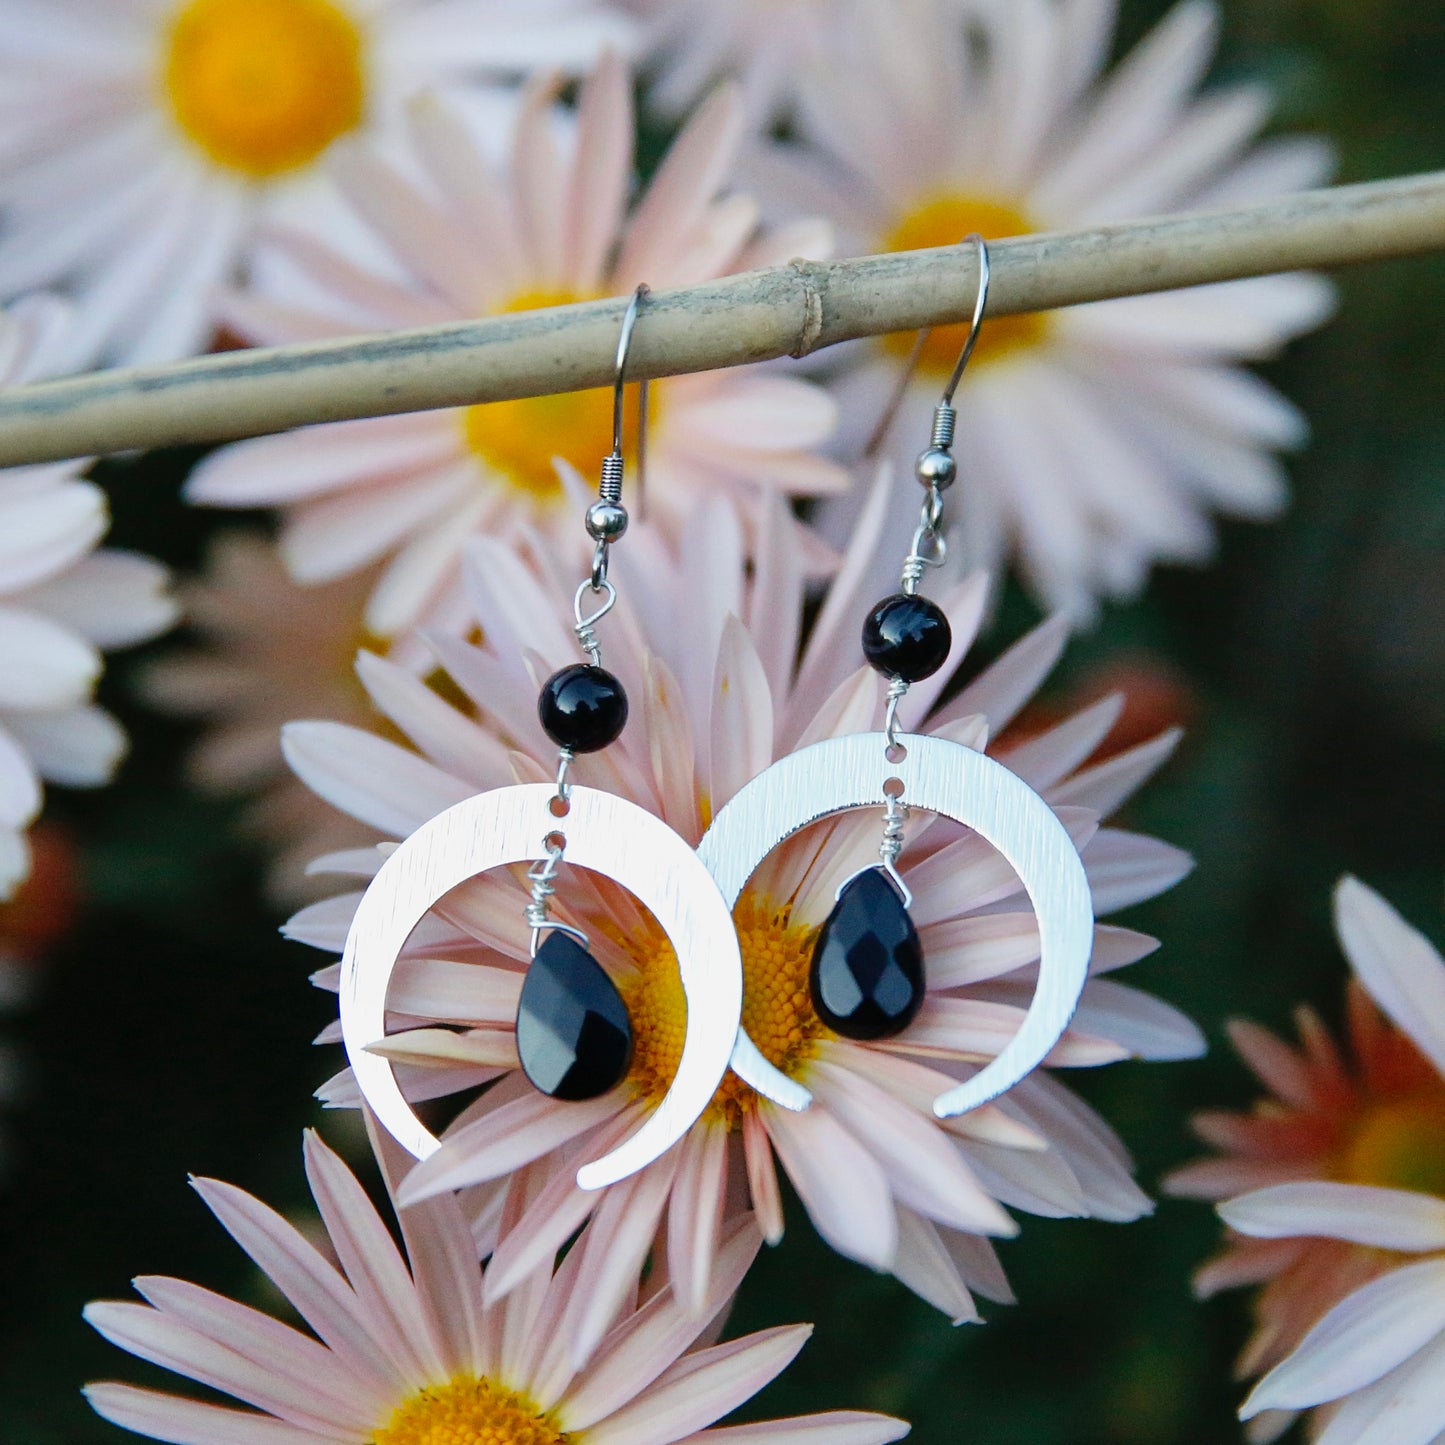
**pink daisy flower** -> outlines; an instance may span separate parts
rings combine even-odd
[[[683,1440],[718,1445],[883,1445],[908,1433],[904,1421],[862,1412],[838,1412],[721,1429],[708,1428],[777,1376],[803,1346],[811,1326],[780,1327],[719,1344],[689,1348],[726,1309],[759,1245],[749,1221],[737,1220],[723,1242],[714,1290],[696,1315],[683,1311],[666,1281],[650,1282],[646,1300],[634,1297],[615,1313],[594,1355],[579,1364],[567,1356],[559,1326],[588,1302],[586,1252],[580,1243],[560,1264],[546,1259],[522,1290],[489,1304],[467,1220],[449,1194],[398,1212],[404,1253],[352,1173],[313,1133],[304,1145],[308,1182],[325,1226],[329,1250],[318,1249],[280,1215],[235,1186],[199,1178],[194,1185],[215,1216],[299,1314],[306,1331],[184,1280],[148,1276],[133,1281],[146,1303],[107,1301],[88,1305],[84,1317],[113,1344],[251,1407],[246,1411],[119,1383],[92,1383],[84,1393],[102,1417],[140,1434],[182,1445],[415,1445],[422,1442],[505,1441],[512,1445],[666,1445]]]
[[[339,220],[325,165],[336,143],[354,135],[394,138],[406,99],[425,87],[445,90],[494,136],[504,131],[515,106],[516,81],[541,64],[583,71],[606,45],[630,45],[635,27],[605,0],[0,0],[0,198],[7,222],[0,236],[0,296],[12,297],[37,287],[64,286],[75,294],[80,321],[66,343],[70,364],[158,362],[206,348],[214,335],[216,292],[249,266],[258,228],[278,218],[337,231]]]
[[[619,1087],[589,1103],[562,1103],[537,1093],[518,1069],[513,1023],[529,944],[522,889],[510,875],[487,875],[456,891],[414,936],[392,981],[395,1032],[378,1045],[418,1100],[496,1081],[449,1129],[442,1149],[407,1178],[404,1199],[473,1186],[481,1214],[504,1207],[509,1171],[531,1162],[547,1177],[522,1226],[499,1233],[490,1288],[505,1292],[594,1212],[612,1290],[621,1291],[662,1226],[677,1290],[690,1305],[705,1296],[727,1177],[736,1170],[770,1241],[784,1230],[776,1165],[781,1162],[820,1233],[839,1251],[898,1277],[956,1320],[977,1318],[971,1291],[1009,1297],[987,1237],[1016,1232],[1004,1204],[1043,1214],[1132,1219],[1149,1208],[1109,1128],[1050,1075],[1038,1073],[997,1103],[950,1121],[933,1118],[930,1101],[1005,1046],[1031,995],[1038,953],[1036,926],[1015,874],[981,839],[944,821],[922,820],[901,859],[928,960],[929,999],[904,1033],[870,1046],[836,1037],[814,1013],[806,983],[813,941],[838,885],[877,854],[881,820],[856,817],[801,835],[765,861],[735,909],[746,974],[744,1025],[770,1061],[814,1092],[815,1106],[799,1115],[774,1107],[730,1075],[688,1140],[638,1175],[598,1196],[575,1187],[576,1167],[631,1131],[665,1093],[679,1056],[686,1011],[671,947],[625,892],[572,870],[556,898],[557,916],[585,929],[628,1004],[635,1043],[631,1069]],[[609,621],[606,659],[632,697],[633,721],[615,745],[577,761],[575,779],[634,798],[694,842],[715,810],[773,759],[807,742],[878,726],[884,704],[879,676],[857,662],[856,630],[871,596],[861,591],[888,486],[875,485],[851,549],[799,657],[804,575],[777,514],[750,573],[738,521],[722,502],[698,509],[677,562],[655,533],[637,527],[614,561],[623,603]],[[574,658],[569,581],[534,571],[491,539],[474,541],[465,582],[485,646],[433,636],[439,661],[476,710],[467,718],[391,662],[363,653],[359,672],[378,707],[423,754],[328,721],[291,724],[284,745],[297,774],[339,808],[392,836],[404,836],[445,807],[486,787],[551,778],[556,755],[535,721],[537,678]],[[1190,866],[1175,848],[1099,824],[1170,754],[1177,737],[1169,732],[1093,768],[1084,764],[1118,716],[1114,697],[999,756],[1052,801],[1080,848],[1103,915],[1168,889]],[[1193,1055],[1203,1046],[1197,1030],[1170,1007],[1104,975],[1153,951],[1154,939],[1100,924],[1084,1005],[1050,1062],[1062,1066]],[[1013,716],[1057,659],[1066,630],[1056,621],[1031,634],[928,720],[929,730],[975,748]],[[987,589],[978,576],[941,598],[955,632],[952,664],[911,692],[906,717],[927,714],[974,637]],[[295,939],[340,950],[359,894],[354,892],[304,910],[288,926]],[[323,865],[368,876],[380,863],[376,854],[348,854]],[[357,1102],[348,1073],[322,1091],[332,1105]],[[588,1348],[596,1322],[579,1322],[579,1351]],[[337,968],[316,977],[335,989]]]
[[[1297,1012],[1300,1045],[1295,1048],[1254,1024],[1236,1023],[1231,1031],[1237,1050],[1271,1093],[1248,1113],[1208,1112],[1195,1117],[1195,1131],[1221,1154],[1178,1171],[1166,1183],[1171,1192],[1215,1201],[1231,1232],[1226,1250],[1195,1279],[1201,1296],[1239,1285],[1264,1285],[1255,1303],[1256,1329],[1240,1361],[1241,1375],[1264,1374],[1240,1413],[1252,1420],[1251,1439],[1268,1440],[1282,1432],[1300,1410],[1314,1407],[1310,1437],[1334,1445],[1426,1445],[1445,1431],[1445,1001],[1445,958],[1376,893],[1348,876],[1335,891],[1335,926],[1350,964],[1348,1051],[1341,1051],[1310,1008]]]
[[[953,245],[975,231],[988,238],[1099,226],[1140,216],[1256,201],[1319,182],[1329,167],[1329,149],[1313,139],[1252,143],[1271,108],[1266,88],[1248,84],[1195,95],[1215,45],[1219,14],[1208,0],[1183,0],[1110,75],[1103,74],[1114,27],[1114,0],[898,0],[886,6],[856,4],[829,31],[827,52],[800,79],[799,145],[773,147],[758,158],[755,181],[783,214],[798,206],[837,222],[842,249],[851,254]],[[1290,274],[988,321],[957,400],[962,467],[954,553],[966,566],[997,568],[1011,555],[1040,603],[1086,619],[1100,597],[1135,596],[1154,561],[1201,562],[1214,551],[1213,513],[1256,518],[1276,515],[1287,499],[1286,476],[1274,452],[1303,442],[1306,423],[1293,406],[1239,364],[1276,355],[1289,339],[1319,324],[1332,308],[1332,288],[1318,277]],[[930,414],[965,339],[962,325],[934,329],[889,438],[903,493],[913,486],[910,463],[929,435]],[[890,397],[914,339],[907,333],[861,347],[835,386],[851,444],[861,445]]]
[[[0,899],[5,898],[30,870],[26,830],[41,809],[43,782],[91,788],[108,782],[126,749],[125,734],[113,717],[90,700],[103,669],[102,652],[152,638],[173,623],[176,613],[164,569],[150,559],[127,552],[96,549],[110,523],[104,494],[81,477],[89,460],[0,470]],[[0,314],[0,387],[18,385],[51,374],[74,324],[70,311],[52,297],[33,297]]]
[[[630,205],[634,139],[630,78],[619,61],[607,57],[582,88],[571,143],[559,143],[554,80],[542,79],[530,88],[517,124],[510,170],[500,173],[484,156],[462,118],[437,97],[422,98],[408,113],[413,177],[368,147],[351,148],[335,168],[349,201],[391,255],[387,272],[356,267],[317,242],[291,235],[276,242],[297,284],[235,298],[226,307],[231,323],[253,342],[293,341],[357,330],[407,327],[631,292],[643,280],[657,288],[693,282],[823,249],[826,237],[814,223],[759,237],[755,202],[723,190],[743,126],[737,97],[725,89],[701,107],[676,140],[644,194]],[[553,457],[594,478],[611,440],[611,392],[600,390],[326,426],[230,446],[209,457],[192,476],[187,495],[207,505],[282,508],[281,552],[292,575],[306,584],[327,581],[387,560],[367,607],[365,627],[389,638],[420,620],[458,629],[465,613],[457,578],[461,550],[472,535],[515,536],[521,526],[574,529],[577,509]],[[718,492],[734,500],[754,530],[766,494],[806,495],[844,490],[848,474],[812,453],[833,431],[837,409],[823,391],[798,379],[733,371],[666,380],[653,388],[645,512],[674,538],[700,495]],[[830,556],[800,525],[783,523],[821,567]]]
[[[207,721],[207,735],[187,759],[190,782],[211,795],[252,798],[240,820],[243,831],[270,846],[269,885],[273,898],[293,905],[318,893],[318,881],[306,878],[306,865],[318,854],[369,841],[367,831],[323,803],[286,768],[280,746],[281,726],[298,714],[319,715],[363,726],[376,716],[354,673],[359,621],[374,570],[312,588],[301,587],[288,577],[272,543],[259,533],[236,530],[221,534],[211,543],[203,575],[181,584],[180,595],[189,629],[200,645],[159,658],[142,673],[141,691],[154,706]]]

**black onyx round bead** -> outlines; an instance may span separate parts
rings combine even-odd
[[[921,596],[898,593],[884,599],[875,605],[866,618],[862,634],[863,651],[869,663],[882,674],[912,683],[931,676],[945,663],[951,646],[951,629],[945,614],[935,603]]]
[[[622,732],[628,717],[628,700],[620,680],[603,668],[586,664],[574,664],[553,674],[542,687],[538,703],[538,714],[542,727],[553,741],[575,753],[594,752],[612,743]]]

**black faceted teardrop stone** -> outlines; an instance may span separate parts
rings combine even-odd
[[[551,1097],[571,1101],[589,1100],[606,1092],[622,1079],[630,1063],[633,1042],[630,1021],[616,985],[588,951],[566,933],[551,930],[541,944],[525,976],[519,1002],[515,1036],[521,1065],[532,1085]]]
[[[894,884],[883,869],[875,867],[861,872],[844,886],[817,939],[810,969],[810,989],[816,1012],[829,1027],[847,1038],[868,1041],[890,1036],[903,1030],[916,1014],[925,996],[923,957],[917,931]]]

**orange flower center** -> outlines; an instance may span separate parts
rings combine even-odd
[[[1445,1090],[1374,1104],[1364,1111],[1342,1157],[1340,1172],[1346,1182],[1425,1192],[1445,1196]]]
[[[364,37],[356,21],[333,0],[190,0],[176,12],[171,23],[163,73],[164,88],[175,119],[186,136],[217,164],[255,179],[265,179],[310,165],[339,137],[359,126],[364,116],[367,98]]]
[[[745,893],[733,911],[745,970],[742,1024],[765,1058],[792,1078],[801,1074],[827,1031],[812,1007],[808,975],[817,927],[791,923],[789,906],[778,906],[766,897]],[[665,1095],[678,1069],[686,1028],[686,1005],[674,951],[660,930],[653,928],[640,947],[633,941],[639,972],[621,986],[634,1032],[634,1051],[629,1080],[636,1096],[656,1104]],[[730,1071],[719,1087],[705,1117],[739,1129],[744,1109],[753,1105],[754,1092]]]
[[[551,459],[562,456],[590,481],[595,481],[612,441],[612,391],[606,388],[473,405],[461,411],[465,445],[505,484],[536,507],[560,503],[564,495]],[[564,305],[595,298],[560,290],[537,290],[519,294],[500,309],[504,314]],[[638,428],[638,388],[632,388],[624,432],[630,461]],[[658,388],[654,387],[650,401],[650,419],[655,423]]]
[[[505,1389],[484,1378],[462,1374],[444,1385],[424,1388],[398,1405],[387,1424],[374,1433],[367,1445],[566,1445],[569,1437],[525,1395]]]
[[[881,250],[907,251],[959,244],[969,234],[978,233],[987,240],[1029,233],[1035,229],[1021,209],[983,197],[954,193],[931,196],[909,211],[881,241]],[[984,326],[969,366],[975,369],[1033,349],[1045,341],[1051,328],[1047,315],[1038,313],[992,319]],[[967,338],[967,323],[934,327],[923,346],[919,360],[919,371],[932,377],[944,377],[951,371]],[[914,333],[896,333],[883,339],[885,350],[905,359],[914,345]]]

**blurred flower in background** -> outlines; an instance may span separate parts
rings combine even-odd
[[[414,1099],[436,1098],[493,1082],[404,1184],[403,1200],[479,1185],[476,1209],[487,1214],[513,1189],[508,1173],[535,1160],[547,1183],[493,1255],[493,1288],[509,1290],[592,1214],[610,1241],[600,1302],[624,1288],[663,1228],[672,1280],[686,1301],[705,1295],[728,1169],[745,1173],[758,1222],[772,1241],[784,1230],[776,1156],[821,1235],[838,1251],[897,1277],[954,1320],[978,1318],[971,1291],[1012,1298],[986,1236],[1017,1232],[1001,1203],[1043,1215],[1132,1220],[1150,1208],[1107,1124],[1042,1071],[992,1105],[940,1122],[931,1101],[1000,1050],[1016,1032],[1036,982],[1038,931],[1016,874],[981,838],[944,819],[918,825],[901,860],[928,962],[929,999],[906,1031],[873,1046],[836,1037],[813,1012],[807,981],[813,942],[841,883],[878,855],[878,818],[849,817],[803,834],[768,857],[735,908],[745,967],[743,1023],[767,1058],[815,1092],[816,1106],[799,1115],[772,1106],[730,1075],[684,1145],[601,1196],[575,1187],[575,1166],[625,1135],[664,1097],[677,1067],[686,1009],[672,946],[621,887],[567,869],[554,916],[583,929],[626,1000],[635,1038],[630,1072],[616,1090],[583,1104],[542,1096],[518,1070],[513,1022],[528,951],[525,887],[502,872],[479,877],[450,894],[405,949],[389,994],[395,1031],[381,1047]],[[874,485],[851,548],[802,648],[804,566],[778,522],[769,523],[751,576],[737,519],[720,499],[693,514],[678,562],[654,530],[635,526],[612,564],[620,595],[604,654],[633,700],[633,721],[615,745],[577,760],[575,779],[634,799],[695,843],[718,808],[777,756],[820,739],[879,726],[884,687],[855,644],[887,481]],[[366,824],[400,838],[464,796],[509,782],[551,779],[557,752],[535,721],[536,678],[575,659],[570,584],[529,569],[501,542],[475,540],[465,576],[483,646],[435,637],[438,661],[476,709],[466,718],[395,664],[364,654],[360,673],[378,707],[424,756],[353,728],[317,721],[287,728],[287,758],[316,792]],[[1190,868],[1186,856],[1154,839],[1099,825],[1170,755],[1178,735],[1167,731],[1095,768],[1078,767],[1110,731],[1121,702],[1112,697],[1000,757],[1052,803],[1081,849],[1099,913],[1107,914],[1171,888]],[[1204,1047],[1197,1029],[1173,1008],[1103,975],[1152,953],[1155,939],[1101,923],[1082,1007],[1050,1061],[1058,1067],[1193,1056]],[[1031,633],[927,721],[932,733],[977,748],[1025,702],[1058,658],[1066,632],[1054,621]],[[973,577],[940,598],[954,634],[951,662],[909,693],[909,710],[927,716],[971,644],[984,610],[985,578]],[[302,911],[287,927],[297,940],[339,950],[360,894],[349,893]],[[333,1107],[357,1103],[349,1070],[321,1091]],[[381,853],[331,859],[335,870],[369,877]],[[577,1322],[579,1350],[589,1348],[606,1310]],[[337,988],[336,966],[315,981]]]
[[[407,134],[424,181],[413,181],[373,150],[348,149],[336,169],[348,199],[407,273],[401,281],[351,265],[324,245],[293,235],[276,246],[326,299],[302,305],[261,292],[234,298],[224,307],[229,322],[249,340],[271,343],[365,330],[407,327],[628,293],[642,280],[657,288],[694,283],[826,246],[827,228],[809,223],[760,237],[754,200],[724,191],[743,123],[734,92],[719,91],[688,120],[645,192],[632,205],[634,127],[629,76],[610,56],[582,87],[573,142],[558,145],[554,79],[532,85],[518,120],[510,169],[499,175],[460,114],[437,96],[421,97],[409,111]],[[466,622],[456,571],[465,540],[482,532],[508,538],[527,526],[581,535],[579,515],[612,439],[612,394],[604,389],[319,427],[227,447],[200,464],[188,485],[188,497],[206,505],[283,507],[282,555],[292,576],[309,585],[388,560],[367,606],[364,627],[384,639],[420,622],[458,629]],[[730,371],[668,379],[653,388],[646,491],[631,504],[674,535],[702,495],[721,490],[751,519],[768,490],[805,495],[846,489],[847,472],[812,453],[835,428],[836,406],[822,390],[798,378]],[[784,518],[791,541],[822,568],[830,555],[803,527]],[[569,495],[552,461],[556,456],[587,476]]]
[[[1218,12],[1204,0],[1183,0],[1111,74],[1103,74],[1115,20],[1111,0],[898,0],[889,6],[856,5],[829,31],[827,51],[802,77],[798,130],[805,145],[771,145],[757,160],[756,183],[782,214],[799,207],[837,221],[848,254],[954,245],[974,231],[988,238],[1098,226],[1139,216],[1261,200],[1322,181],[1330,168],[1330,148],[1314,138],[1252,143],[1271,109],[1267,88],[1249,83],[1195,95],[1216,43]],[[1273,452],[1303,443],[1306,423],[1292,405],[1238,363],[1269,357],[1330,314],[1333,290],[1320,278],[1290,274],[988,321],[958,399],[960,479],[950,496],[958,559],[966,569],[1016,556],[1025,582],[1042,606],[1088,620],[1098,599],[1136,596],[1155,561],[1201,562],[1214,552],[1213,512],[1260,519],[1278,514],[1288,496],[1284,471]],[[890,435],[900,468],[898,518],[908,515],[912,456],[927,442],[931,411],[968,330],[959,324],[932,331]],[[900,335],[870,345],[834,389],[861,446],[892,393],[913,337]]]
[[[735,0],[720,5],[714,0],[623,0],[627,7],[646,22],[641,49],[657,56],[649,67],[649,99],[666,114],[679,115],[700,98],[708,86],[724,74],[738,80],[748,115],[763,125],[790,113],[801,69],[821,54],[828,31],[846,21],[851,0]]]
[[[376,715],[355,673],[356,654],[366,638],[357,631],[367,592],[375,580],[374,569],[322,586],[303,588],[288,578],[272,542],[259,532],[231,530],[212,539],[203,575],[181,584],[180,597],[188,627],[200,645],[157,658],[142,672],[141,692],[150,703],[166,711],[206,720],[207,736],[189,756],[188,775],[199,789],[217,796],[253,797],[242,816],[242,830],[269,847],[268,882],[272,899],[293,904],[327,885],[306,877],[306,865],[320,854],[370,841],[370,832],[340,817],[292,775],[281,756],[281,727],[295,716],[321,716],[358,725],[374,723]]]
[[[441,87],[496,134],[513,107],[503,87],[543,64],[581,71],[608,45],[630,45],[627,19],[601,0],[0,0],[0,298],[42,286],[67,286],[76,296],[81,321],[67,343],[67,364],[163,361],[207,348],[213,338],[215,293],[245,267],[258,221],[279,216],[336,227],[323,165],[334,142],[352,134],[391,135],[404,99],[422,87]]]
[[[668,1445],[683,1440],[715,1445],[752,1440],[774,1445],[883,1445],[908,1433],[906,1423],[878,1414],[841,1411],[716,1431],[707,1428],[749,1399],[788,1366],[811,1332],[807,1325],[775,1328],[727,1342],[690,1348],[725,1313],[759,1245],[758,1235],[745,1217],[730,1224],[716,1285],[698,1312],[684,1312],[664,1276],[613,1313],[597,1350],[581,1360],[570,1357],[561,1325],[589,1301],[581,1243],[561,1262],[541,1260],[528,1290],[490,1301],[468,1224],[452,1195],[397,1212],[405,1255],[346,1164],[312,1133],[304,1150],[308,1182],[327,1231],[329,1248],[318,1249],[281,1215],[235,1186],[203,1178],[194,1183],[203,1200],[314,1333],[308,1333],[184,1280],[149,1275],[133,1282],[147,1303],[96,1301],[85,1311],[88,1322],[119,1347],[254,1408],[245,1411],[118,1383],[91,1384],[86,1396],[100,1415],[137,1433],[187,1445],[331,1442],[335,1445],[567,1445]]]
[[[1311,1009],[1298,1010],[1298,1049],[1253,1024],[1236,1023],[1231,1031],[1237,1049],[1272,1094],[1247,1114],[1210,1112],[1195,1116],[1195,1129],[1222,1156],[1185,1167],[1166,1181],[1170,1192],[1213,1200],[1233,1232],[1226,1251],[1196,1277],[1199,1294],[1245,1285],[1264,1285],[1255,1303],[1256,1329],[1238,1367],[1244,1376],[1266,1372],[1242,1410],[1253,1440],[1273,1440],[1301,1410],[1320,1405],[1310,1426],[1310,1437],[1332,1445],[1427,1445],[1445,1431],[1445,958],[1370,888],[1347,876],[1335,895],[1336,928],[1351,966],[1348,1052],[1342,1052]]]
[[[164,568],[150,559],[124,551],[94,549],[109,527],[105,495],[79,475],[90,463],[83,460],[0,470],[0,900],[28,874],[30,861],[25,832],[42,807],[42,781],[77,787],[97,787],[109,780],[127,747],[120,724],[90,699],[103,669],[102,651],[131,645],[162,633],[176,618]],[[0,316],[0,387],[17,385],[49,374],[64,349],[72,315],[62,302],[43,296],[22,301]]]

